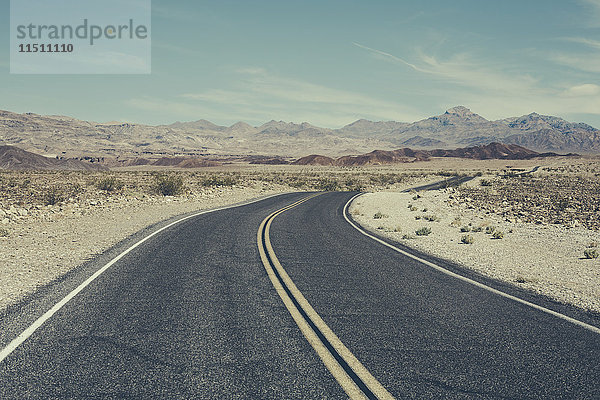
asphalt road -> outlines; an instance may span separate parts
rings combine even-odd
[[[272,284],[259,255],[256,234],[261,223],[270,213],[307,196],[303,194],[289,194],[234,208],[193,217],[154,236],[122,258],[64,306],[0,363],[0,399],[46,398],[242,398],[315,399],[348,397],[304,336]],[[269,239],[282,266],[320,317],[371,374],[396,398],[561,398],[600,399],[600,335],[570,323],[443,274],[398,253],[362,235],[345,221],[342,209],[352,193],[324,193],[273,218]],[[133,237],[10,309],[0,320],[0,344],[3,348],[44,312],[113,257],[149,232]],[[577,312],[532,296],[528,299],[578,316]]]

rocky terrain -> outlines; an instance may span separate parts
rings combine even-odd
[[[555,224],[570,227],[582,226],[596,231],[600,231],[600,170],[597,166],[592,168],[588,174],[556,174],[551,167],[542,168],[537,174],[502,175],[483,180],[480,187],[465,186],[461,188],[451,198],[451,202],[462,204],[484,213],[493,213],[502,217],[509,222],[516,223],[526,222],[541,225]]]
[[[127,123],[96,123],[63,116],[44,116],[31,113],[21,114],[0,110],[0,144],[13,145],[39,154],[69,158],[104,159],[123,157],[129,159],[168,156],[198,157],[203,156],[243,156],[256,155],[290,157],[300,157],[310,153],[336,157],[348,154],[361,154],[378,149],[389,150],[404,146],[431,149],[435,148],[450,149],[500,142],[508,144],[516,144],[541,152],[600,153],[600,131],[586,124],[569,122],[557,117],[532,114],[495,121],[489,121],[461,105],[448,110],[443,114],[412,123],[389,121],[376,122],[360,120],[338,129],[316,127],[306,122],[299,124],[273,120],[255,128],[241,121],[227,127],[203,120],[156,126]]]

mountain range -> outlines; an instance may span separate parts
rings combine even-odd
[[[62,116],[46,116],[29,113],[21,114],[0,110],[0,145],[15,145],[26,150],[52,156],[65,157],[134,158],[147,157],[156,159],[165,156],[203,157],[210,156],[269,156],[298,157],[313,153],[334,157],[351,154],[363,154],[377,149],[390,150],[406,146],[423,149],[451,149],[499,142],[518,145],[540,152],[555,152],[600,153],[600,130],[586,124],[569,122],[561,118],[533,113],[522,116],[490,121],[462,106],[456,106],[439,115],[411,123],[390,121],[375,122],[362,119],[338,129],[317,127],[306,122],[299,124],[274,120],[257,127],[241,122],[228,126],[221,126],[205,120],[154,126],[128,123],[98,123]]]

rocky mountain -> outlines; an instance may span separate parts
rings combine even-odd
[[[105,170],[107,168],[98,164],[71,159],[64,159],[50,158],[26,151],[13,146],[0,146],[0,169],[19,170]]]
[[[356,156],[345,156],[334,159],[328,157],[317,155],[312,155],[300,158],[291,164],[300,165],[320,165],[353,166],[378,165],[393,164],[420,161],[428,161],[433,157],[450,157],[471,159],[478,160],[501,159],[510,160],[518,160],[529,159],[539,157],[549,157],[558,156],[558,154],[552,153],[540,153],[512,144],[495,143],[451,150],[442,149],[430,150],[415,150],[408,148],[404,148],[391,151],[376,150],[368,153]]]
[[[495,121],[490,121],[462,106],[457,106],[440,115],[412,123],[389,121],[375,122],[362,119],[338,129],[321,128],[306,122],[299,124],[272,120],[256,128],[242,121],[230,126],[220,126],[206,120],[202,120],[155,126],[126,123],[98,123],[61,116],[46,116],[29,113],[20,114],[0,110],[0,145],[15,145],[26,150],[54,157],[74,158],[87,157],[104,157],[153,158],[164,156],[204,157],[209,156],[247,156],[296,157],[306,154],[323,154],[334,157],[350,154],[362,154],[378,149],[388,150],[403,147],[427,149],[465,147],[499,142],[520,145],[541,152],[560,152],[600,153],[600,131],[586,124],[569,122],[557,117],[532,114]]]

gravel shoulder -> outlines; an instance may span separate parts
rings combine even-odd
[[[416,249],[459,264],[492,278],[501,280],[552,298],[560,302],[573,305],[586,310],[600,312],[600,259],[586,259],[583,252],[589,245],[600,243],[600,233],[580,226],[570,227],[558,225],[518,222],[490,212],[484,212],[458,200],[452,188],[434,191],[415,193],[383,192],[368,193],[355,200],[350,207],[350,212],[355,220],[367,229]],[[431,228],[431,234],[419,237],[415,232],[422,228]],[[471,244],[462,243],[462,237],[467,235],[473,240]],[[502,233],[494,240],[491,229]]]

